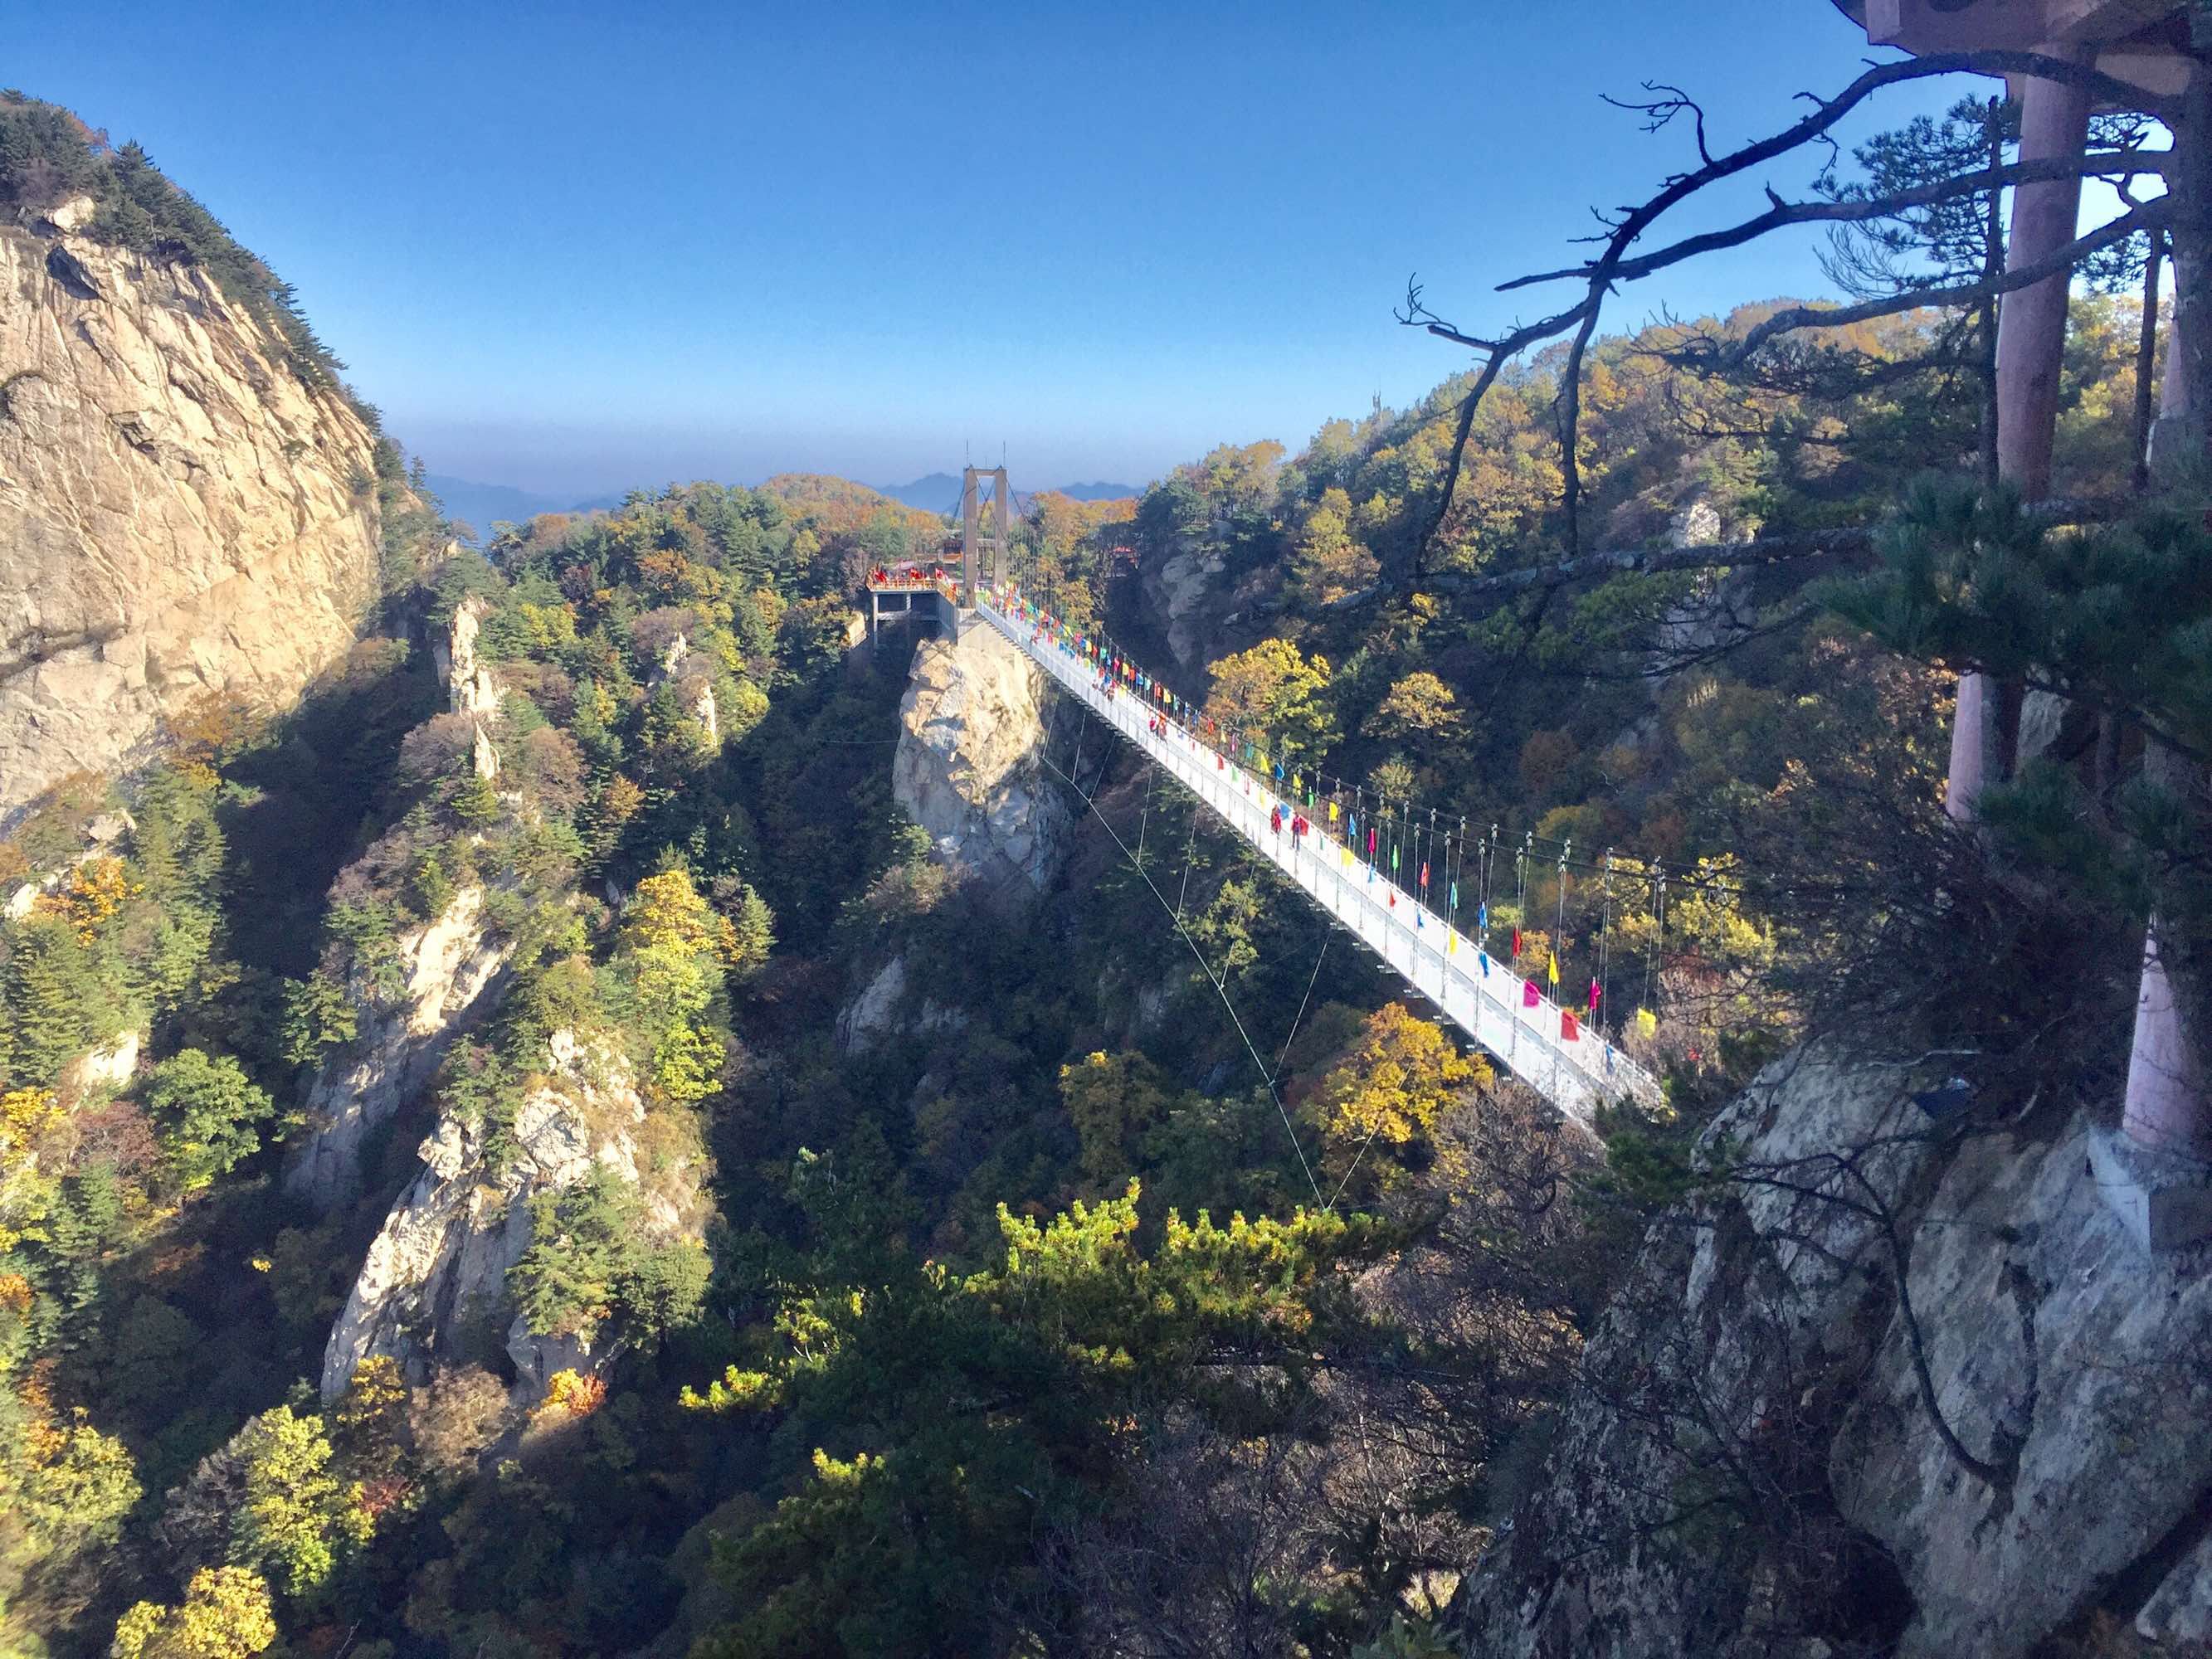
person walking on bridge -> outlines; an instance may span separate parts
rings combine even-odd
[[[1280,805],[1277,805],[1272,808],[1269,819],[1271,833],[1279,837],[1283,827],[1283,817]]]

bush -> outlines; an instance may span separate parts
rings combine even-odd
[[[254,1125],[273,1115],[274,1105],[268,1094],[250,1081],[234,1059],[228,1055],[212,1057],[198,1048],[187,1048],[153,1068],[144,1098],[169,1180],[179,1190],[188,1193],[204,1188],[257,1151],[260,1141]]]

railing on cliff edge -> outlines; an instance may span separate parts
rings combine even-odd
[[[1316,823],[1303,838],[1270,830],[1270,813],[1279,807],[1286,822],[1300,808],[1275,792],[1268,777],[1241,767],[1167,712],[1127,693],[1106,694],[1089,664],[1054,629],[1019,620],[1009,611],[1020,602],[988,591],[979,596],[975,612],[1041,666],[1059,687],[1151,757],[1481,1048],[1566,1115],[1588,1127],[1601,1105],[1628,1099],[1655,1108],[1664,1099],[1659,1081],[1596,1028],[1583,1029],[1579,1016],[1553,1000],[1540,986],[1489,957],[1481,942],[1461,933]]]

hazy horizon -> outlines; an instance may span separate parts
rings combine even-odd
[[[1440,312],[1479,329],[1549,308],[1557,293],[1495,295],[1496,281],[1572,259],[1591,205],[1640,198],[1690,152],[1686,131],[1651,135],[1598,96],[1672,79],[1706,100],[1715,143],[1739,142],[1789,120],[1797,88],[1840,87],[1868,54],[1865,38],[1823,0],[1703,0],[1698,22],[1611,0],[1571,31],[1519,9],[1365,17],[1138,6],[1112,15],[1052,6],[1028,15],[860,5],[826,19],[650,5],[620,27],[545,10],[397,6],[372,18],[181,0],[88,53],[75,19],[19,14],[4,30],[11,82],[148,150],[289,282],[357,387],[434,472],[538,492],[593,495],[680,479],[821,471],[881,483],[1003,457],[1024,487],[1097,478],[1139,484],[1219,443],[1277,439],[1295,449],[1326,420],[1413,402],[1468,358],[1389,315],[1412,272]],[[1660,304],[1695,314],[1774,295],[1827,293],[1810,233],[1705,258],[1615,306],[1611,324],[1628,327]],[[1846,125],[1846,143],[1956,98],[1952,86],[1909,88]],[[1746,179],[1680,228],[1756,210],[1761,183],[1800,186],[1809,161]],[[1750,83],[1711,50],[1716,39],[1755,47],[1762,72]]]

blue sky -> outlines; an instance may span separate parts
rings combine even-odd
[[[1592,204],[1636,200],[1686,155],[1687,133],[1649,137],[1597,95],[1674,80],[1706,101],[1716,144],[1752,137],[1790,119],[1792,93],[1844,85],[1868,47],[1826,0],[1576,0],[1432,8],[1335,5],[302,5],[163,0],[91,28],[69,7],[14,5],[0,25],[0,76],[132,137],[291,282],[361,389],[432,471],[576,495],[701,475],[741,482],[794,468],[891,482],[1005,453],[1019,483],[1146,480],[1219,441],[1302,441],[1324,419],[1413,399],[1464,360],[1389,318],[1408,272],[1420,273],[1437,308],[1468,326],[1499,325],[1540,300],[1489,295],[1491,282],[1570,256]],[[1823,289],[1808,239],[1714,258],[1626,298],[1617,319]],[[1958,82],[1894,97],[1858,135],[1960,96]]]

